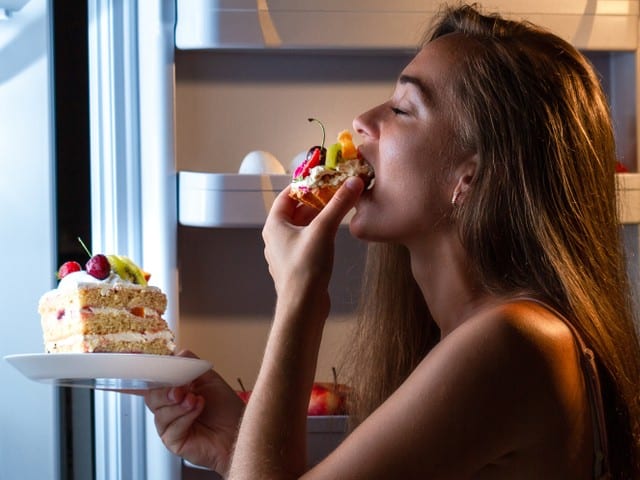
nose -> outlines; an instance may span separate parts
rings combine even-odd
[[[364,138],[368,137],[373,138],[377,137],[377,129],[374,122],[376,107],[365,112],[357,116],[353,121],[353,128],[355,132],[356,132]]]

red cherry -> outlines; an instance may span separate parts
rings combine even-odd
[[[78,262],[72,261],[67,261],[61,265],[57,273],[57,279],[61,279],[70,273],[82,270],[81,266]]]
[[[90,258],[87,262],[85,266],[86,271],[91,275],[100,280],[107,278],[111,272],[111,266],[106,256],[101,254],[97,254]]]

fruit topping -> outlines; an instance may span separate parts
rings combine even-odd
[[[80,237],[78,240],[90,258],[85,265],[85,269],[88,274],[99,280],[104,280],[111,276],[112,272],[124,280],[133,283],[141,285],[146,285],[151,275],[143,270],[130,259],[126,256],[97,254],[93,255],[84,243]],[[82,270],[80,264],[74,261],[70,261],[63,264],[58,271],[58,278],[61,279],[70,273]]]
[[[98,254],[91,257],[87,262],[85,266],[87,273],[96,278],[100,280],[106,279],[110,275],[111,271],[111,265],[109,261],[105,255],[101,254]]]
[[[347,130],[341,131],[337,137],[337,142],[331,145],[326,149],[324,148],[325,138],[325,129],[323,124],[318,120],[314,118],[308,118],[309,122],[314,121],[320,124],[322,128],[323,138],[321,146],[315,146],[310,148],[305,159],[295,170],[293,176],[293,180],[298,180],[306,177],[310,174],[310,170],[318,165],[323,165],[330,170],[335,170],[340,162],[344,160],[350,160],[359,158],[359,153],[353,141],[351,133]]]
[[[117,255],[108,255],[108,260],[114,272],[124,280],[129,281],[135,284],[147,285],[148,273],[143,272],[132,260],[125,256]]]
[[[303,178],[309,175],[310,170],[316,166],[325,164],[326,159],[327,149],[324,147],[326,134],[324,125],[318,120],[314,118],[308,118],[308,122],[317,122],[321,127],[323,136],[321,145],[317,145],[310,148],[307,153],[305,160],[296,168],[293,175],[293,179]]]
[[[354,145],[351,133],[347,130],[342,130],[338,135],[337,139],[341,146],[342,157],[345,159],[354,159],[358,157],[358,152],[356,146]]]
[[[60,279],[64,278],[67,275],[74,272],[81,271],[82,269],[81,265],[75,261],[67,261],[61,265],[57,273],[57,278]]]
[[[319,124],[321,126],[322,130],[322,142],[320,148],[321,151],[325,150],[324,149],[326,134],[325,128],[322,122],[317,119],[313,118],[308,118],[309,123],[310,122],[315,122]],[[318,147],[312,147],[312,149],[316,148]],[[309,155],[308,153],[307,158]]]
[[[342,147],[340,143],[335,143],[330,145],[328,149],[326,159],[325,166],[331,169],[335,169],[337,165],[342,158]]]

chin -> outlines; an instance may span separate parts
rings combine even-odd
[[[380,229],[380,222],[375,220],[380,218],[375,215],[376,214],[370,215],[365,205],[360,204],[356,207],[356,211],[349,223],[349,229],[352,236],[364,241],[377,241],[382,240],[379,235],[376,235],[376,230]]]

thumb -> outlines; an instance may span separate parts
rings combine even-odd
[[[352,177],[348,177],[332,198],[318,216],[316,220],[324,222],[337,229],[342,220],[355,204],[364,189],[364,181],[359,177],[356,176]]]
[[[199,359],[201,357],[199,357],[194,353],[190,350],[186,349],[183,349],[178,352],[174,355],[177,356],[191,358]]]

